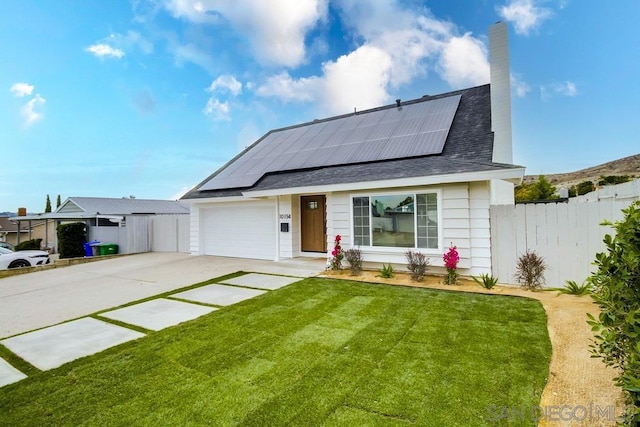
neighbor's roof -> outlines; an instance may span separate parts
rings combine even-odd
[[[189,192],[183,199],[234,196],[241,196],[243,192],[386,180],[476,172],[488,172],[521,167],[493,162],[493,133],[491,129],[490,85],[485,85],[404,102],[400,106],[392,105],[271,131]]]
[[[122,215],[145,214],[181,214],[188,213],[189,209],[179,202],[170,200],[156,200],[129,198],[109,198],[87,197],[69,197],[53,214],[74,213],[80,213],[98,215]]]
[[[12,221],[16,217],[11,217],[5,216],[7,217],[0,217],[0,232],[11,233],[18,233],[18,224]],[[28,232],[28,225],[20,225],[20,232]]]

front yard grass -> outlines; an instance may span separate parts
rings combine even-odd
[[[547,377],[551,351],[544,310],[538,301],[521,298],[451,292],[312,278],[220,310],[191,322],[151,334],[144,338],[36,375],[0,389],[0,425],[347,425],[495,425],[500,415],[514,408],[536,409]],[[535,419],[525,417],[499,421],[516,425],[536,425]]]

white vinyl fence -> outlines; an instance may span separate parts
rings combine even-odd
[[[548,267],[545,275],[547,287],[563,287],[566,280],[573,280],[580,284],[595,270],[593,263],[596,253],[605,251],[603,240],[604,234],[613,234],[613,228],[600,225],[603,220],[614,222],[623,218],[621,210],[632,204],[631,200],[602,200],[592,202],[572,204],[563,203],[543,204],[520,204],[513,206],[490,206],[491,230],[491,248],[493,277],[498,277],[501,283],[515,283],[514,277],[517,260],[527,249],[534,250],[545,259]]]
[[[126,216],[124,226],[99,226],[89,227],[88,234],[88,240],[97,240],[104,243],[114,243],[118,245],[119,253],[124,254],[147,252],[189,252],[189,215],[132,215]]]

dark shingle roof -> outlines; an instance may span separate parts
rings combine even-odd
[[[280,189],[309,186],[364,182],[473,172],[491,171],[514,168],[518,166],[492,162],[493,144],[493,133],[491,129],[490,85],[485,85],[405,102],[403,106],[421,103],[457,95],[461,95],[459,104],[443,148],[442,152],[428,155],[378,161],[336,165],[268,173],[250,187],[210,190],[202,189],[203,185],[216,175],[215,173],[182,198],[188,199],[215,197],[238,196],[249,190],[254,191]],[[396,108],[396,104],[368,111]],[[218,172],[231,164],[238,156],[222,168]]]

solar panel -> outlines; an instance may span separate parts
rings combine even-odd
[[[314,122],[306,125],[272,132],[261,141],[202,185],[201,190],[211,190],[248,187],[252,186],[266,173],[306,168],[395,159],[441,153],[460,101],[460,94],[449,97],[403,105],[399,108],[387,108],[330,120]]]

